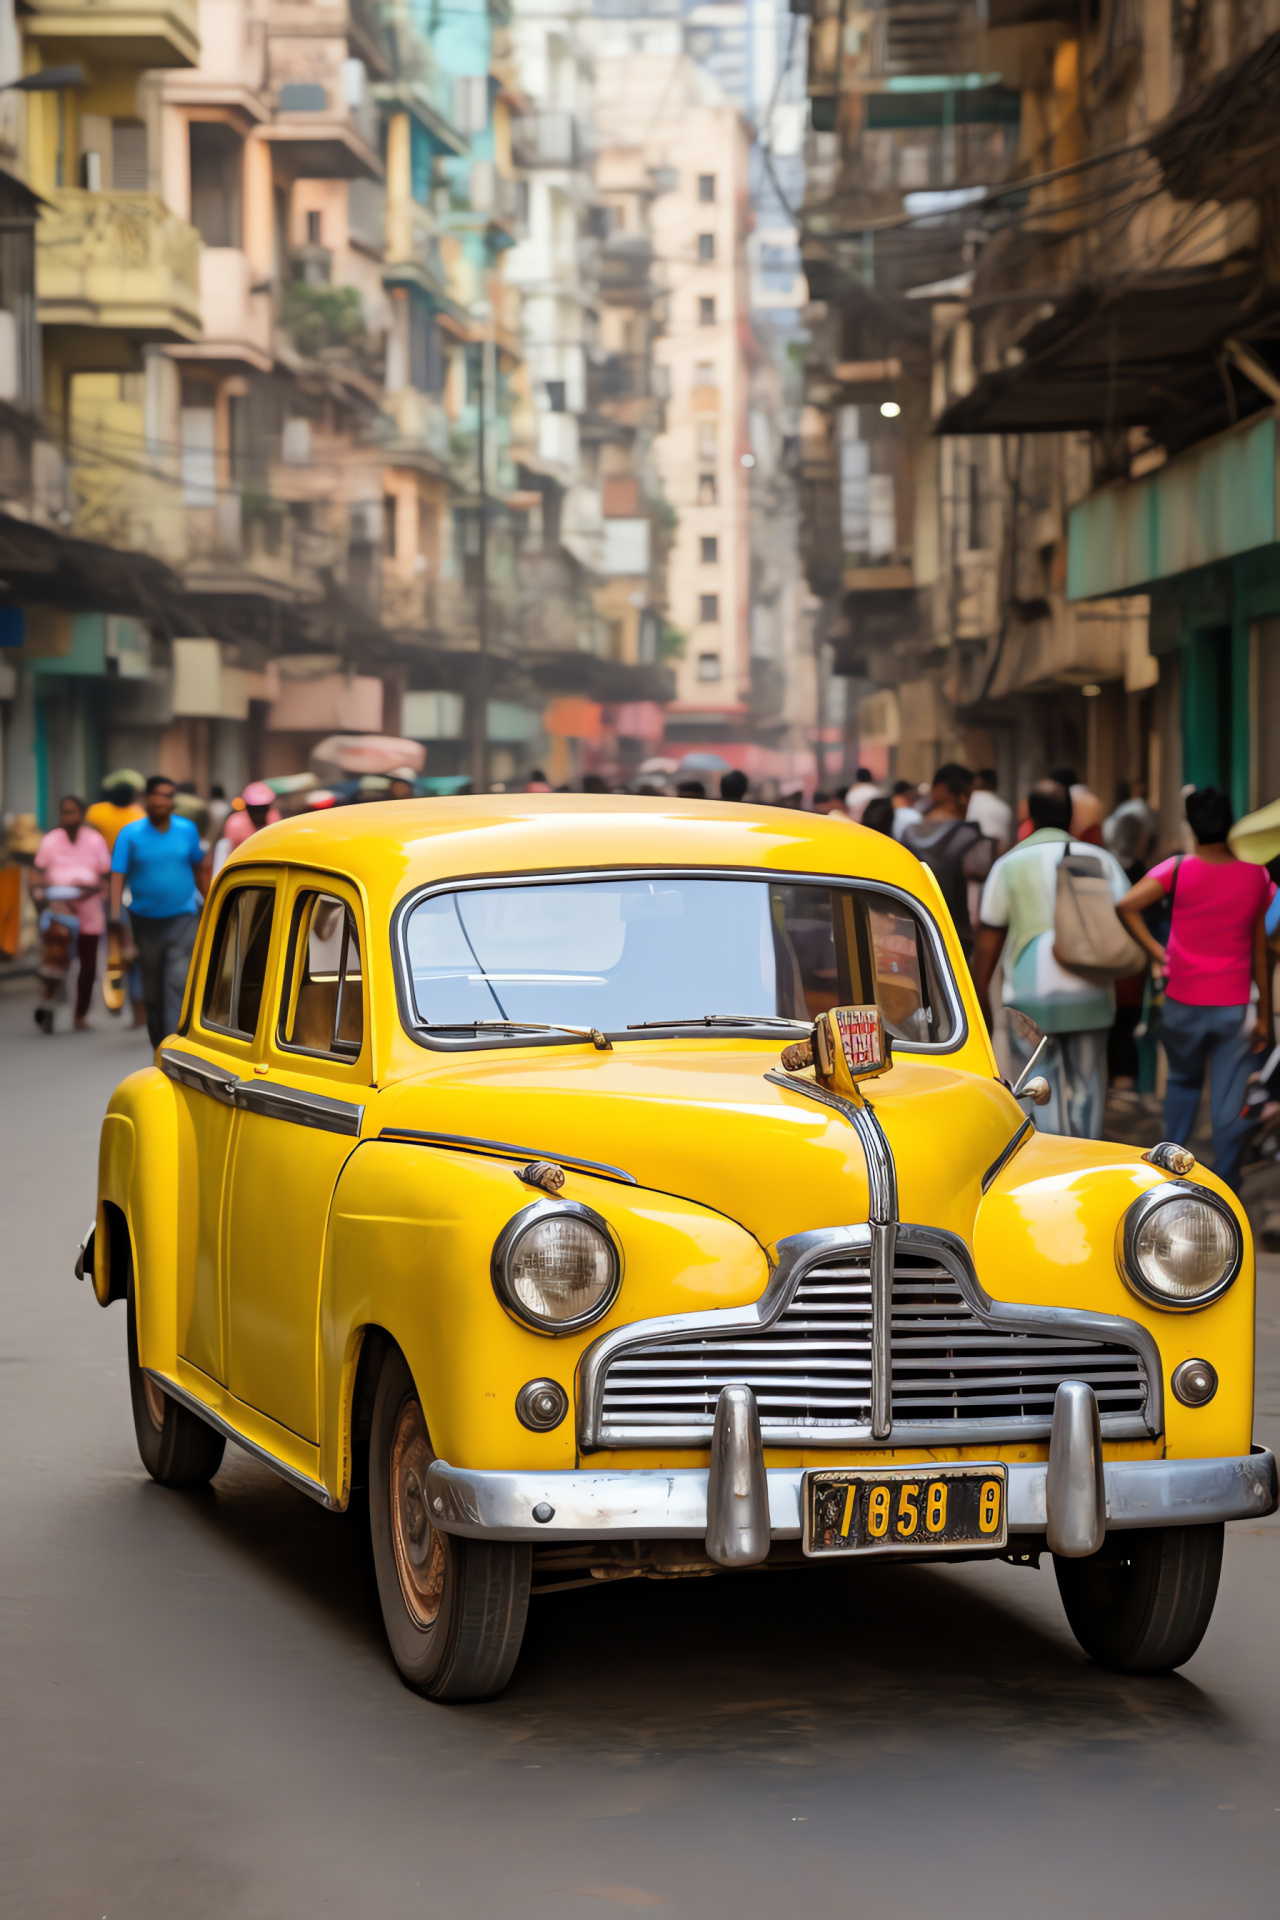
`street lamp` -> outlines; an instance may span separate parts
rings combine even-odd
[[[488,784],[487,739],[488,671],[487,518],[488,498],[486,428],[486,359],[492,344],[492,306],[482,298],[470,305],[470,317],[481,326],[489,328],[489,338],[480,340],[477,356],[477,412],[478,418],[477,461],[479,490],[478,595],[477,607],[478,651],[472,681],[470,728],[471,785],[473,794],[486,792]]]

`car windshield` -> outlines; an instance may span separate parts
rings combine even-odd
[[[890,1033],[904,1045],[946,1045],[955,1035],[955,1000],[921,920],[900,898],[871,889],[726,877],[672,875],[471,887],[433,893],[409,909],[402,932],[415,1022],[450,1044],[500,1022],[595,1027],[616,1037],[655,1024],[675,1028],[711,1020],[722,1033],[729,1019],[811,1022],[828,1007],[877,1002]]]

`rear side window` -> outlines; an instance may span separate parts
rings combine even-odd
[[[279,1035],[280,1044],[303,1051],[328,1054],[350,1061],[359,1057],[363,1040],[363,985],[359,933],[354,913],[347,903],[331,895],[309,892],[300,896],[295,910],[293,935]]]
[[[202,1023],[251,1039],[256,1031],[266,975],[275,893],[272,887],[242,887],[231,890],[220,908],[205,992]]]

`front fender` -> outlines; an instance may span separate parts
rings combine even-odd
[[[1135,1295],[1123,1281],[1117,1257],[1118,1232],[1126,1211],[1140,1195],[1165,1183],[1165,1176],[1131,1148],[1035,1132],[1001,1172],[980,1206],[972,1241],[976,1268],[984,1288],[997,1300],[1079,1308],[1122,1315],[1148,1329],[1160,1351],[1164,1378],[1165,1450],[1170,1457],[1214,1457],[1247,1454],[1252,1438],[1254,1343],[1254,1253],[1247,1217],[1235,1196],[1206,1169],[1196,1168],[1194,1178],[1230,1204],[1244,1235],[1244,1258],[1239,1276],[1226,1294],[1206,1308],[1190,1312],[1161,1310]],[[1186,1408],[1172,1395],[1169,1378],[1182,1359],[1208,1359],[1219,1375],[1215,1398],[1202,1408]]]
[[[711,1208],[620,1182],[569,1172],[561,1197],[586,1203],[609,1222],[621,1246],[624,1272],[618,1297],[605,1317],[575,1334],[545,1337],[521,1326],[500,1306],[489,1275],[493,1246],[506,1223],[542,1194],[519,1181],[513,1163],[406,1143],[370,1139],[348,1159],[335,1192],[321,1294],[322,1477],[332,1490],[349,1484],[350,1402],[361,1338],[366,1327],[382,1327],[402,1349],[417,1385],[437,1455],[455,1464],[478,1468],[569,1468],[576,1463],[573,1412],[552,1433],[532,1434],[515,1417],[515,1397],[526,1381],[547,1376],[563,1385],[572,1406],[577,1362],[584,1348],[605,1329],[657,1314],[744,1304],[762,1293],[769,1273],[765,1251],[745,1229]]]

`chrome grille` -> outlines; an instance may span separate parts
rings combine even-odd
[[[862,1249],[831,1254],[808,1267],[783,1313],[762,1330],[647,1345],[622,1351],[609,1363],[603,1384],[601,1437],[605,1444],[640,1444],[658,1438],[706,1443],[719,1394],[725,1384],[748,1383],[755,1394],[767,1445],[870,1438],[872,1303],[869,1257]],[[902,1442],[915,1433],[945,1443],[976,1427],[976,1438],[1031,1438],[1048,1433],[1056,1388],[1063,1379],[1081,1379],[1093,1386],[1106,1429],[1141,1434],[1148,1389],[1143,1357],[1121,1344],[990,1324],[970,1303],[952,1272],[931,1253],[914,1253],[900,1241],[894,1267],[891,1331],[893,1439]]]

